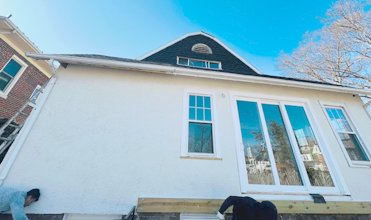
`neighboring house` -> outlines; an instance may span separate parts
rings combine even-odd
[[[27,210],[31,213],[52,216],[56,219],[118,219],[136,205],[140,219],[215,219],[215,214],[222,200],[231,195],[251,196],[260,200],[272,200],[277,206],[282,219],[324,218],[359,219],[369,219],[371,212],[371,154],[370,121],[358,94],[370,95],[371,91],[350,88],[324,83],[274,76],[263,75],[214,37],[202,32],[190,34],[153,52],[139,60],[135,60],[97,55],[58,55],[28,54],[37,60],[56,60],[62,63],[56,74],[56,82],[52,81],[41,98],[39,110],[34,112],[27,128],[22,130],[15,144],[16,150],[7,156],[0,168],[1,185],[23,188],[40,187],[42,194],[40,201]],[[321,194],[328,203],[315,203],[311,194]]]
[[[9,119],[13,117],[22,107],[32,95],[36,88],[40,87],[47,82],[52,73],[51,69],[46,61],[35,61],[35,60],[25,56],[25,52],[42,53],[7,17],[0,16],[0,127]],[[27,114],[20,114],[12,124],[22,124],[31,110],[31,106],[23,111]],[[0,164],[9,148],[0,149]],[[8,127],[5,131],[5,133],[0,132],[0,136],[6,136],[12,131],[13,127]],[[1,147],[2,140],[0,140],[0,145]]]

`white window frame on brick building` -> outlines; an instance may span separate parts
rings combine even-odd
[[[15,85],[16,83],[22,75],[27,67],[29,66],[17,56],[15,55],[13,55],[6,63],[1,69],[0,72],[2,72],[9,63],[12,59],[13,60],[18,63],[21,67],[16,74],[11,80],[9,84],[5,87],[5,90],[0,90],[0,97],[6,99],[9,93]]]

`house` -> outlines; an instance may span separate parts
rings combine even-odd
[[[2,185],[22,188],[39,187],[42,192],[41,200],[26,211],[37,216],[52,216],[56,219],[119,219],[135,206],[140,219],[215,219],[215,214],[223,199],[230,195],[251,196],[259,200],[272,200],[277,206],[282,219],[324,218],[367,219],[371,213],[371,172],[370,153],[371,149],[370,120],[360,99],[359,94],[371,95],[371,91],[311,81],[262,74],[216,38],[203,32],[189,34],[137,60],[97,55],[69,54],[49,54],[28,53],[29,57],[38,60],[58,60],[61,64],[54,79],[48,85],[29,121],[16,140],[12,154],[8,154],[0,168],[0,180]],[[327,203],[319,203],[323,197]]]
[[[40,87],[46,83],[51,75],[52,71],[47,61],[38,61],[25,56],[25,52],[42,53],[13,23],[8,17],[0,16],[0,127],[16,114],[34,93],[35,89]],[[27,107],[23,112],[27,113],[19,115],[13,123],[18,125],[23,123],[27,117],[28,113],[31,111],[31,107]],[[0,136],[7,137],[15,129],[10,127],[6,127],[3,133],[0,128]],[[0,148],[0,164],[9,149],[9,147]],[[0,140],[0,147],[3,142],[3,140]]]

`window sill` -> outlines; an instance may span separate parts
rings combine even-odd
[[[7,97],[8,93],[6,91],[5,93],[0,91],[0,98],[7,99]]]
[[[355,164],[349,163],[349,167],[352,168],[371,168],[371,164]]]
[[[211,156],[207,155],[181,155],[180,158],[183,159],[196,159],[211,160],[222,160],[222,158],[214,155],[209,155]]]

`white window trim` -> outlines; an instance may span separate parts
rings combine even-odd
[[[6,91],[0,91],[0,97],[6,99],[9,93],[12,89],[18,80],[24,72],[28,65],[17,56],[15,55],[13,55],[6,63],[0,71],[4,71],[3,70],[10,61],[11,60],[13,59],[14,60],[21,65],[21,68],[14,78],[12,80],[5,90]]]
[[[188,214],[187,212],[187,214],[181,213],[180,216],[180,220],[184,220],[193,219],[195,220],[204,219],[217,220],[218,218],[216,217],[216,213],[214,214],[200,214],[192,213]]]
[[[217,126],[216,120],[217,116],[216,111],[215,96],[214,92],[198,90],[185,90],[183,100],[183,130],[182,135],[181,154],[180,152],[181,158],[207,159],[221,159],[221,152],[219,146]],[[213,149],[214,153],[211,154],[207,153],[188,153],[188,143],[189,109],[189,95],[209,96],[211,101],[211,112],[212,122],[211,120],[212,127]]]
[[[192,67],[197,68],[211,70],[222,70],[222,63],[219,61],[206,60],[193,58],[185,57],[181,57],[177,56],[177,65],[184,66]],[[190,60],[202,61],[206,63],[206,67],[200,67],[190,66],[189,64]],[[186,59],[188,60],[187,65],[181,64],[179,63],[179,59]],[[219,68],[210,68],[210,63],[217,63],[219,64]]]
[[[328,144],[325,142],[317,125],[317,121],[312,117],[310,103],[308,99],[288,97],[284,96],[272,96],[264,94],[254,93],[250,93],[230,92],[231,107],[232,111],[231,111],[235,129],[236,149],[240,179],[241,194],[254,193],[291,194],[299,194],[306,195],[310,193],[319,193],[326,195],[348,196],[350,194],[343,178],[338,170],[339,170],[327,148]],[[292,141],[294,137],[291,126],[292,125],[287,123],[288,119],[285,111],[282,111],[282,106],[289,104],[304,107],[305,113],[306,113],[314,134],[317,140],[329,170],[335,186],[333,187],[318,187],[307,184],[308,180],[302,179],[304,186],[291,186],[277,185],[273,186],[256,184],[248,184],[244,155],[244,151],[240,129],[237,105],[237,100],[245,100],[247,101],[268,103],[272,101],[275,103],[279,103],[282,116],[287,129],[291,144],[297,145],[296,141]],[[305,167],[302,160],[300,158],[297,162],[300,171],[301,173],[303,168],[306,173]],[[296,146],[293,146],[295,157],[298,153],[298,150]],[[262,126],[265,126],[262,120]]]
[[[353,120],[349,110],[345,104],[345,103],[324,102],[320,102],[320,104],[329,124],[344,155],[346,159],[349,166],[355,168],[360,168],[371,167],[371,153],[369,149],[367,147],[356,127],[353,122],[355,120]],[[331,120],[328,115],[326,109],[326,107],[342,109],[345,116],[349,125],[358,139],[360,143],[362,148],[366,154],[370,161],[366,162],[367,161],[355,161],[350,158],[347,151],[338,134],[338,133],[332,124]]]

